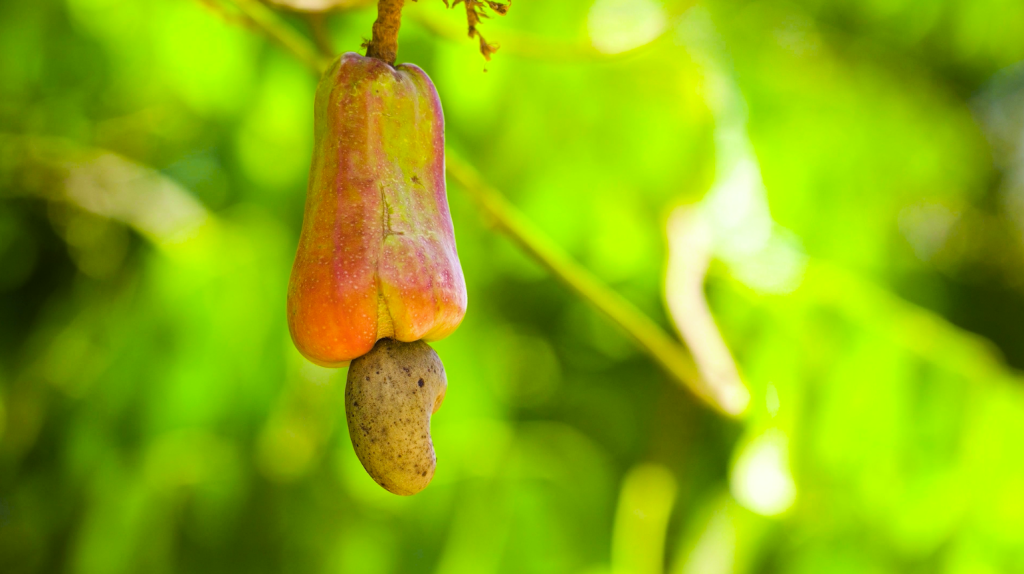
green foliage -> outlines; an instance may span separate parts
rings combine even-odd
[[[712,237],[706,299],[753,399],[744,420],[726,421],[676,385],[627,338],[488,224],[461,187],[450,184],[449,195],[471,305],[457,333],[434,345],[449,372],[449,392],[432,425],[439,466],[433,484],[414,498],[397,498],[374,485],[352,452],[343,414],[345,372],[314,367],[294,350],[285,324],[285,291],[301,219],[312,139],[313,76],[301,59],[268,40],[226,0],[43,0],[0,3],[0,572],[126,573],[131,572],[630,572],[1024,572],[1024,351],[1024,138],[1024,7],[1009,0],[793,1],[521,0],[480,28],[502,48],[486,63],[465,33],[465,17],[429,0],[407,5],[398,60],[420,65],[434,80],[445,108],[448,141],[549,237],[667,330],[677,321],[666,310],[667,232],[679,205],[691,206]],[[331,14],[327,31],[338,50],[357,51],[373,20],[372,7]],[[284,22],[311,37],[305,17],[287,13]]]

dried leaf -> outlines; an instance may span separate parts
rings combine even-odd
[[[498,49],[498,45],[487,42],[476,28],[482,19],[491,17],[486,11],[487,7],[498,15],[505,15],[511,5],[511,0],[507,2],[498,2],[494,0],[450,0],[443,0],[447,8],[453,8],[461,4],[465,5],[467,17],[467,31],[470,38],[478,38],[480,46],[480,53],[489,61],[491,55]]]

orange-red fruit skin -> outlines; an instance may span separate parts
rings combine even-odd
[[[389,336],[404,342],[443,339],[455,330],[465,314],[467,297],[447,201],[444,174],[444,119],[437,92],[426,74],[414,65],[402,64],[394,68],[380,60],[346,52],[325,73],[318,86],[315,100],[314,149],[301,234],[289,285],[287,303],[288,324],[295,346],[311,361],[326,366],[341,366],[370,351],[378,339]]]

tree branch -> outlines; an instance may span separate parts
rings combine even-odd
[[[273,10],[256,0],[231,0],[256,28],[274,41],[297,57],[301,61],[319,74],[329,65],[332,59],[319,54],[316,48],[302,35],[282,21]]]
[[[735,389],[712,387],[700,376],[692,358],[686,349],[631,303],[606,285],[570,257],[529,222],[527,218],[496,190],[483,182],[476,170],[458,156],[447,150],[446,164],[448,175],[462,186],[498,229],[504,233],[576,294],[590,303],[630,335],[638,345],[679,383],[719,412],[731,416],[740,416],[747,405],[734,400]]]
[[[332,43],[327,21],[328,14],[323,12],[309,13],[304,15],[309,25],[315,45],[319,53],[322,58],[332,58],[336,53]]]

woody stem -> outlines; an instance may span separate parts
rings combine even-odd
[[[372,29],[372,39],[367,45],[366,56],[376,58],[393,65],[396,61],[398,45],[398,34],[401,23],[401,13],[405,0],[378,0],[378,15]]]

